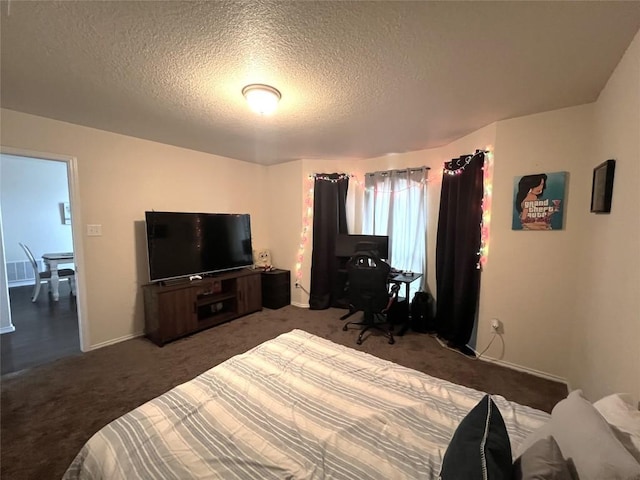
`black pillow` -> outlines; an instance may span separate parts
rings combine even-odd
[[[511,478],[512,470],[512,456],[510,442],[504,421],[499,410],[489,395],[485,395],[481,401],[466,415],[457,428],[445,453],[440,474],[440,480],[507,480]]]

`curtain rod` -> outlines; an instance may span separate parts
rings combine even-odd
[[[378,174],[387,175],[395,173],[412,172],[417,172],[421,171],[430,170],[430,167],[426,166],[422,166],[420,167],[408,168],[388,170],[382,171],[371,172],[365,173],[365,176],[372,176]]]
[[[445,170],[447,164],[451,165],[450,171],[463,169],[465,166],[469,164],[474,157],[480,154],[486,154],[490,152],[487,150],[475,150],[477,151],[473,154],[462,155],[445,162]]]
[[[476,149],[475,153],[471,154],[464,154],[459,157],[454,158],[451,160],[456,160],[465,158],[469,157],[472,158],[480,154],[480,153],[485,154],[489,153],[489,150],[484,150]]]

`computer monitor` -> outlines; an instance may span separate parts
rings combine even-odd
[[[376,244],[376,250],[381,259],[385,260],[389,258],[389,237],[381,235],[345,234],[338,234],[336,240],[336,257],[351,257],[356,251],[357,244],[363,242],[370,242]]]

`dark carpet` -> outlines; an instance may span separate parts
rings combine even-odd
[[[357,330],[342,331],[343,322],[339,318],[345,310],[333,309],[314,311],[289,306],[278,310],[264,310],[160,347],[143,338],[137,338],[90,352],[61,359],[50,364],[1,377],[1,457],[0,476],[4,479],[59,479],[82,446],[95,432],[108,423],[145,402],[190,379],[230,357],[243,352],[273,337],[297,328],[345,345],[423,372],[480,390],[501,395],[516,402],[548,411],[568,393],[565,385],[466,357],[441,347],[435,339],[427,335],[409,332],[391,345],[380,334],[373,332],[361,346],[356,345]]]

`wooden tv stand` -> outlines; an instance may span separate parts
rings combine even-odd
[[[261,282],[261,270],[243,269],[224,273],[194,281],[185,280],[169,284],[143,284],[145,315],[145,332],[148,338],[161,347],[167,342],[178,338],[228,321],[262,309]]]

